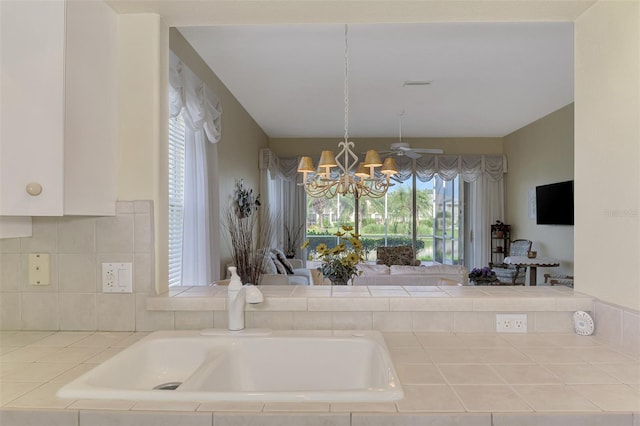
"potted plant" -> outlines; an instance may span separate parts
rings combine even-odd
[[[240,278],[243,283],[259,284],[269,257],[269,246],[272,236],[272,221],[265,209],[258,213],[261,204],[259,200],[260,196],[254,196],[252,189],[246,189],[243,185],[243,180],[238,180],[236,184],[232,202],[226,212],[225,219],[225,226],[228,232],[232,255],[232,261]]]
[[[284,227],[285,231],[284,252],[287,258],[295,258],[296,252],[301,242],[302,232],[304,228],[304,225],[300,225],[295,231],[292,231],[285,223]]]
[[[360,273],[357,268],[357,264],[364,260],[364,251],[358,234],[355,233],[352,226],[343,226],[334,234],[340,239],[340,243],[333,248],[328,248],[326,244],[322,243],[318,244],[315,249],[316,255],[316,259],[322,261],[321,266],[317,270],[330,280],[332,285],[348,285],[348,282]],[[303,247],[307,246],[309,241],[307,241]]]
[[[477,285],[492,283],[497,281],[497,278],[494,271],[493,271],[488,267],[481,268],[473,268],[468,276],[470,281],[474,282]]]
[[[509,225],[504,224],[504,223],[499,220],[496,221],[496,222],[492,227],[494,233],[497,238],[503,238],[505,234],[509,229]]]

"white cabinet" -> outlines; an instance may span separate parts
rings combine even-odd
[[[117,14],[102,1],[74,1],[46,0],[42,1],[0,1],[0,94],[0,216],[114,215],[117,192]],[[27,185],[32,182],[38,183],[42,188],[40,195],[29,195]]]

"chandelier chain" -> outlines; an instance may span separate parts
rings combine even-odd
[[[348,68],[349,64],[348,57],[348,26],[349,25],[345,24],[344,29],[344,41],[345,45],[344,56],[344,112],[345,115],[344,136],[345,143],[348,139],[349,106],[349,100],[348,77]]]
[[[352,194],[359,198],[364,196],[372,198],[381,198],[387,193],[388,188],[394,185],[391,181],[391,177],[398,173],[396,164],[392,157],[385,158],[384,164],[375,150],[368,150],[363,162],[357,167],[359,159],[353,150],[355,143],[348,140],[349,110],[349,63],[348,24],[344,24],[344,140],[337,143],[340,150],[335,157],[332,151],[323,150],[317,170],[313,164],[313,160],[307,156],[301,157],[298,167],[298,172],[302,173],[302,183],[298,184],[303,185],[307,194],[313,197],[321,197],[332,198],[339,194],[343,195]],[[380,175],[376,176],[375,168],[381,166]],[[331,167],[338,167],[337,174],[331,172]]]

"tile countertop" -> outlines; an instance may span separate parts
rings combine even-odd
[[[592,310],[594,298],[564,286],[539,286],[533,287],[515,286],[408,286],[402,285],[380,286],[321,286],[260,286],[266,299],[264,303],[246,306],[247,311],[375,311],[379,312],[410,311],[480,311],[563,311]],[[226,309],[227,287],[214,285],[194,287],[172,287],[167,293],[147,298],[147,309],[153,311],[197,311],[208,310],[221,311]]]
[[[69,416],[70,424],[81,425],[105,424],[131,424],[112,420],[121,416],[148,416],[153,425],[177,424],[177,416],[187,416],[178,424],[243,424],[262,419],[254,424],[401,425],[427,424],[425,417],[440,417],[439,424],[459,424],[485,426],[514,424],[631,426],[640,424],[640,355],[627,354],[600,342],[593,336],[580,336],[573,334],[383,333],[405,392],[405,398],[395,403],[243,403],[153,402],[57,399],[54,394],[59,388],[147,334],[119,332],[46,332],[2,331],[0,335],[0,425],[25,424],[24,416],[33,416],[30,424],[38,424],[38,416]]]

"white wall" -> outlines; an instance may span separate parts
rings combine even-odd
[[[575,22],[575,193],[576,201],[575,224],[575,263],[576,289],[609,302],[639,310],[640,306],[640,32],[640,2],[613,2],[601,1],[582,14]]]
[[[536,220],[529,217],[529,192],[539,185],[574,180],[574,105],[570,104],[504,137],[505,154],[508,160],[508,172],[505,178],[505,221],[512,225],[512,239],[528,239],[533,241],[532,249],[538,252],[538,256],[560,259],[561,265],[557,268],[538,268],[537,283],[543,282],[543,273],[572,275],[574,267],[574,227],[566,225],[537,225]]]

